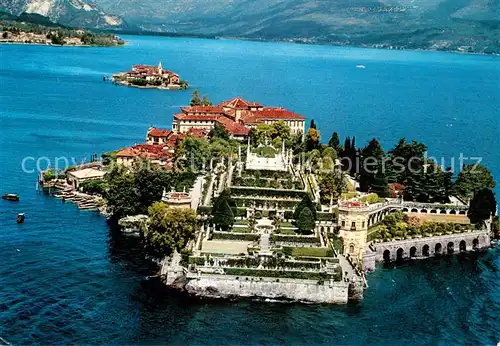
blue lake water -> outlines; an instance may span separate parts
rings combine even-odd
[[[468,157],[480,157],[500,181],[500,157],[498,139],[500,132],[500,61],[498,57],[429,52],[394,51],[286,44],[170,38],[126,37],[130,44],[119,48],[84,48],[0,45],[0,193],[15,192],[22,198],[18,204],[0,200],[0,336],[13,343],[97,343],[252,344],[257,343],[316,344],[432,344],[465,343],[494,344],[500,341],[500,250],[492,249],[487,253],[409,263],[399,268],[380,268],[368,276],[370,286],[361,303],[344,306],[312,306],[247,302],[208,302],[164,295],[143,282],[151,267],[142,259],[137,242],[112,233],[102,217],[92,212],[78,211],[74,205],[39,194],[35,191],[36,173],[23,173],[22,160],[28,170],[35,169],[35,159],[40,158],[44,169],[49,159],[54,164],[57,157],[81,158],[143,141],[147,128],[152,125],[170,127],[173,113],[190,100],[190,91],[173,92],[119,87],[102,81],[102,76],[125,70],[135,63],[157,64],[160,59],[164,67],[175,71],[215,102],[237,96],[271,105],[283,106],[316,120],[325,141],[336,130],[342,137],[355,134],[358,146],[377,136],[387,151],[401,136],[426,143],[432,156],[458,159],[461,153]],[[14,220],[18,211],[27,213],[26,223],[18,226]]]

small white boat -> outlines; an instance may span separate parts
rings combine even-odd
[[[365,69],[367,67],[364,65],[356,65],[356,69],[357,68]]]

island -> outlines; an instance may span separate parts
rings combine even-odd
[[[88,46],[119,46],[124,45],[124,41],[117,36],[113,34],[94,32],[86,30],[69,28],[52,22],[46,17],[36,14],[28,13],[24,13],[19,16],[14,16],[0,11],[0,43],[21,44],[33,44],[63,46],[77,46],[81,47]]]
[[[99,209],[128,236],[139,235],[144,247],[144,256],[158,263],[158,279],[170,288],[205,298],[254,298],[301,302],[342,304],[362,298],[376,263],[390,264],[489,249],[492,237],[500,237],[500,224],[496,215],[497,205],[494,194],[495,181],[486,166],[464,163],[456,174],[425,156],[427,148],[423,143],[401,139],[390,151],[384,151],[377,138],[358,148],[354,137],[347,137],[342,145],[336,131],[322,144],[320,131],[313,119],[305,132],[305,117],[282,107],[272,107],[238,97],[213,105],[205,96],[202,103],[196,91],[189,106],[181,107],[180,112],[174,115],[172,129],[148,128],[143,143],[103,154],[100,160],[95,153],[90,163],[60,171],[49,170],[40,175],[40,184],[60,198],[74,201],[79,207]]]
[[[179,75],[172,71],[163,69],[161,60],[157,66],[145,65],[139,64],[133,65],[131,71],[118,73],[112,76],[112,80],[115,84],[143,88],[151,88],[171,90],[183,90],[188,88],[188,82],[180,79]]]

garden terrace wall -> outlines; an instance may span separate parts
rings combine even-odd
[[[290,197],[298,199],[302,199],[308,192],[301,190],[295,190],[277,189],[269,188],[247,187],[237,187],[233,186],[229,189],[231,190],[231,195],[239,196],[243,197],[244,196],[255,196],[278,197]]]
[[[215,231],[213,232],[212,233],[212,239],[217,240],[227,240],[248,241],[257,241],[261,238],[259,234],[247,233],[225,232],[221,232]]]
[[[320,241],[318,237],[314,236],[308,236],[292,235],[272,234],[271,237],[271,241],[276,242],[298,243],[313,244],[320,244]]]

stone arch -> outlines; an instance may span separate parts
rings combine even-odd
[[[323,228],[325,227],[321,226],[321,232],[323,233],[325,229]]]
[[[447,214],[447,213],[446,209],[440,209],[440,214]]]
[[[410,249],[410,258],[414,258],[416,257],[417,249],[415,246],[412,246]]]
[[[467,241],[463,240],[461,242],[460,240],[459,247],[459,251],[461,252],[465,252],[466,250],[466,242]]]
[[[449,242],[447,245],[447,252],[448,254],[452,254],[454,251],[454,244],[453,242]]]
[[[408,212],[408,208],[403,208],[402,211],[404,212]]]
[[[385,250],[383,254],[383,258],[385,262],[390,262],[391,258],[391,255],[389,250]]]
[[[442,247],[441,243],[436,243],[435,246],[435,254],[441,254],[442,248]]]
[[[425,256],[429,256],[430,254],[429,250],[430,248],[428,244],[425,244],[422,249],[422,255]]]
[[[465,210],[461,210],[459,213],[459,215],[466,215],[466,211]]]
[[[450,210],[449,214],[452,215],[456,215],[457,214],[456,210],[452,209],[453,210]]]
[[[421,211],[419,212],[424,213],[428,213],[427,209],[421,209]]]
[[[414,213],[418,213],[418,210],[414,208],[410,210],[412,211],[410,212]]]
[[[404,250],[403,248],[399,248],[397,251],[396,256],[397,254],[396,259],[399,261],[403,260],[404,256]]]
[[[437,210],[435,209],[433,209],[429,211],[431,212],[429,213],[433,214],[437,214]]]
[[[474,239],[473,240],[473,249],[477,249],[479,246],[479,240],[480,239],[476,238]]]

